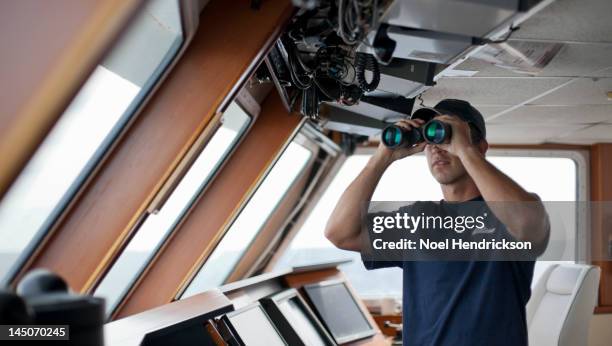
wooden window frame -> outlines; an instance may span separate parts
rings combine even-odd
[[[299,200],[303,191],[307,184],[307,181],[314,164],[317,159],[318,149],[314,142],[306,138],[297,138],[297,136],[290,141],[296,141],[310,151],[311,155],[301,171],[278,202],[278,207],[270,214],[257,232],[252,241],[240,257],[224,283],[228,283],[240,280],[248,277],[247,273],[256,262],[259,257],[280,229],[281,225],[291,212],[293,208]],[[276,163],[276,160],[270,168],[271,170]]]
[[[612,167],[612,143],[599,143],[591,146],[591,200],[597,202],[605,202],[610,203],[612,200]],[[612,261],[597,260],[592,262],[601,268],[598,303],[595,309],[595,313],[600,314],[608,314],[612,313]],[[592,221],[592,250],[595,255],[602,259],[605,254],[601,254],[602,249],[609,249],[604,245],[612,240],[609,239],[611,226],[611,220],[600,213],[595,212]],[[607,230],[607,236],[604,230]]]
[[[325,148],[321,146],[319,137],[308,138],[308,148],[316,152],[327,151],[326,155],[323,159],[317,154],[292,187],[287,192],[280,205],[268,219],[262,227],[257,237],[241,258],[226,282],[232,282],[265,272],[269,272],[269,263],[276,259],[277,255],[284,250],[285,239],[294,236],[296,229],[300,227],[304,220],[304,215],[308,215],[320,197],[319,190],[329,176],[332,180],[336,172],[332,170],[338,161],[343,161],[344,157],[339,147]],[[320,161],[317,170],[313,176],[314,161]]]
[[[239,133],[237,138],[219,164],[210,174],[205,185],[192,196],[197,200],[187,206],[185,210],[175,217],[179,221],[171,229],[167,230],[165,234],[159,241],[157,246],[147,255],[147,259],[140,270],[134,275],[126,287],[127,289],[118,299],[118,304],[107,311],[112,316],[122,300],[127,296],[140,277],[155,260],[160,250],[188,215],[195,204],[202,194],[204,194],[212,182],[225,165],[228,159],[242,142],[258,117],[259,113],[244,108],[239,100],[235,100],[239,108],[249,116],[249,122],[245,129]],[[177,166],[170,177],[152,200],[146,212],[146,216],[159,211],[171,195],[194,163],[205,148],[208,142],[223,125],[222,121],[223,113],[217,113],[209,126],[205,129],[184,158]],[[92,288],[91,293],[96,294],[96,290],[105,278],[101,276],[96,285]],[[146,220],[144,218],[136,226],[133,232],[137,233]],[[112,266],[107,270],[111,271]]]
[[[28,264],[30,254],[37,251],[39,246],[49,237],[59,219],[65,216],[66,212],[75,201],[84,188],[94,176],[96,172],[120,139],[126,133],[130,126],[161,84],[184,51],[193,37],[198,25],[198,16],[194,12],[199,13],[200,7],[199,0],[175,0],[178,2],[181,19],[183,39],[180,45],[176,50],[172,59],[166,63],[161,72],[149,89],[147,94],[143,95],[133,111],[128,114],[128,120],[118,132],[113,134],[113,140],[109,146],[102,144],[103,153],[94,155],[91,159],[96,161],[95,167],[84,168],[75,181],[76,189],[70,188],[59,203],[55,206],[49,217],[51,226],[44,226],[38,230],[22,253],[22,257],[7,276],[8,281],[14,283],[23,273],[23,266]],[[138,10],[127,25],[124,31],[130,30],[134,20],[137,20]],[[115,47],[113,43],[106,54],[110,54]],[[122,39],[119,35],[115,43]],[[104,61],[102,60],[97,64],[99,65]],[[63,201],[67,198],[68,202]]]
[[[315,187],[301,213],[283,239],[281,239],[279,243],[273,251],[274,253],[264,267],[263,272],[271,272],[275,270],[275,267],[289,247],[292,241],[297,235],[301,228],[328,188],[343,165],[348,156],[341,154],[326,168],[321,180]]]
[[[129,241],[135,228],[155,196],[217,113],[225,107],[252,73],[295,10],[289,1],[279,0],[266,1],[258,10],[253,10],[248,2],[230,2],[223,0],[211,0],[200,14],[200,25],[190,45],[159,88],[115,145],[112,150],[42,242],[40,246],[20,272],[17,279],[30,269],[44,267],[54,271],[65,278],[72,290],[83,293],[91,292]]]
[[[181,222],[150,264],[130,290],[112,316],[113,319],[120,318],[171,302],[184,289],[213,250],[265,175],[270,166],[284,149],[289,139],[295,135],[304,120],[301,115],[287,112],[277,92],[273,90],[262,103],[261,111],[251,130],[220,171],[216,178],[194,204],[188,215]]]
[[[0,69],[0,79],[14,83],[4,83],[0,93],[4,98],[0,105],[0,156],[3,160],[0,170],[0,199],[8,189],[96,66],[142,5],[143,0],[95,0],[71,1],[49,1],[21,0],[2,2],[0,9],[0,21],[4,24],[0,36],[0,41],[7,49],[3,51],[3,63]],[[62,13],[55,16],[40,16],[48,13]]]

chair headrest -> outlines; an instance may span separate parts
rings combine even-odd
[[[581,274],[582,270],[588,270],[588,268],[584,268],[576,266],[568,266],[560,265],[555,268],[551,273],[547,282],[546,287],[548,291],[557,294],[564,295],[568,295],[572,294],[574,289],[576,286]]]

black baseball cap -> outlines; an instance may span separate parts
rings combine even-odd
[[[471,127],[477,131],[480,139],[486,139],[486,130],[484,118],[481,113],[468,102],[463,100],[455,99],[445,99],[436,104],[433,108],[427,107],[418,109],[412,114],[411,119],[421,119],[427,122],[438,115],[447,114],[456,116],[467,122]]]

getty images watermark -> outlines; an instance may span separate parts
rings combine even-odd
[[[466,231],[472,235],[481,235],[494,234],[499,226],[487,227],[487,224],[493,224],[488,219],[489,213],[485,211],[480,215],[475,216],[469,215],[444,216],[436,215],[426,215],[424,211],[419,215],[412,215],[408,212],[398,211],[389,215],[383,215],[373,214],[371,218],[372,232],[376,234],[382,234],[385,230],[394,231],[405,231],[412,235],[420,231],[425,233],[429,230],[452,232],[462,234]],[[434,240],[429,237],[415,237],[415,239],[402,238],[397,241],[386,241],[381,238],[373,239],[372,246],[378,250],[436,250],[440,249],[449,250],[455,249],[460,250],[532,250],[533,246],[532,242],[526,241],[515,241],[503,238],[498,240],[494,238],[489,239],[472,237],[468,240],[463,237],[453,237],[451,232],[451,236],[440,239]]]
[[[575,261],[608,260],[612,258],[612,248],[604,244],[599,248],[593,248],[590,242],[593,228],[598,221],[612,219],[612,202],[490,202],[478,201],[459,203],[422,201],[418,202],[371,202],[362,212],[364,259],[376,261],[485,260],[497,261],[562,260]],[[517,239],[517,234],[529,236],[529,232],[535,232],[530,225],[548,229],[548,236],[537,241]],[[510,220],[514,228],[526,225],[527,229],[510,229],[495,214],[503,214],[506,220]],[[536,213],[542,219],[534,220],[531,211],[537,208],[544,212]],[[526,219],[527,215],[533,218],[527,222],[513,222]],[[610,228],[603,228],[605,232],[610,233]],[[602,239],[608,239],[609,235],[602,235]]]

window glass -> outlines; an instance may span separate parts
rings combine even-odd
[[[148,216],[98,287],[94,295],[106,298],[107,312],[112,312],[124,294],[128,290],[168,236],[207,184],[219,166],[226,158],[248,126],[251,118],[236,104],[232,102],[223,115],[222,126],[218,128],[198,157],[181,180],[158,213]]]
[[[397,268],[388,268],[370,271],[366,271],[357,252],[346,251],[338,249],[325,238],[323,231],[326,223],[342,193],[366,165],[370,155],[353,155],[347,159],[302,226],[277,264],[275,268],[283,268],[296,265],[350,258],[354,261],[341,267],[360,294],[366,297],[394,296],[401,298],[402,280],[401,270]],[[576,166],[573,160],[566,158],[540,157],[515,157],[490,155],[487,159],[529,191],[537,193],[543,201],[576,201]],[[372,197],[376,201],[392,201],[439,200],[443,198],[439,185],[431,175],[424,155],[409,157],[393,163],[382,177]],[[544,268],[552,262],[537,262],[534,277],[534,284]]]
[[[7,281],[35,246],[83,182],[159,77],[164,68],[176,53],[183,39],[180,23],[180,15],[177,1],[154,0],[150,2],[115,46],[109,55],[94,71],[19,176],[0,204],[0,277]]]
[[[312,155],[312,152],[296,142],[291,142],[277,161],[224,236],[208,259],[180,298],[188,297],[223,284],[271,214],[276,208],[289,188],[302,171]]]

